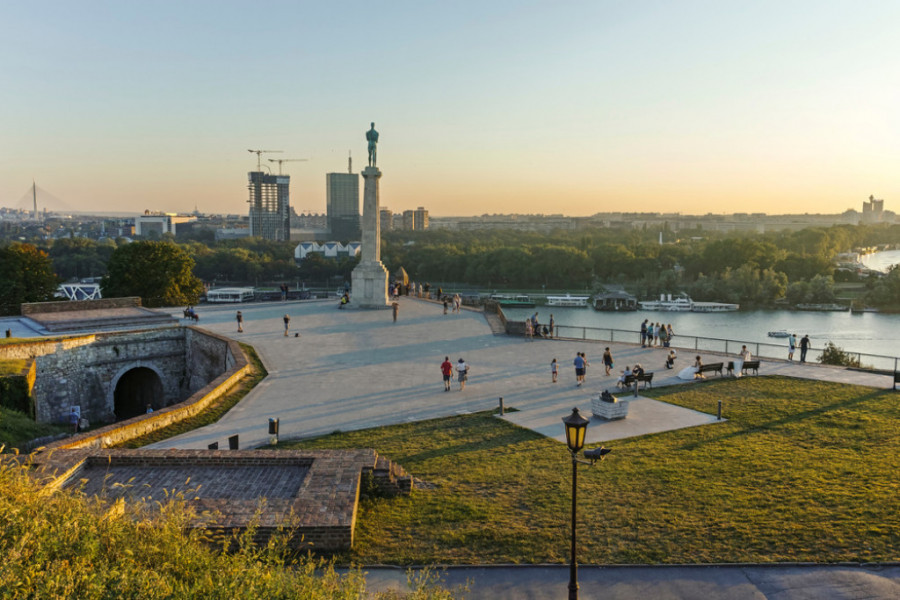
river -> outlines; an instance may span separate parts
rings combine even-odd
[[[891,266],[900,264],[900,250],[892,250],[890,251],[878,252],[864,256],[861,261],[865,267],[883,272],[887,272]]]
[[[798,339],[809,334],[813,348],[823,348],[829,340],[846,351],[894,357],[900,355],[900,315],[876,313],[852,314],[848,312],[816,312],[777,310],[758,310],[716,313],[640,311],[630,312],[599,312],[589,308],[566,308],[542,306],[530,309],[503,309],[508,319],[520,321],[538,311],[539,322],[547,323],[551,314],[558,325],[638,331],[644,319],[672,325],[677,336],[696,336],[785,346],[784,358],[787,358],[787,339],[767,337],[769,331],[785,330],[797,334]],[[887,368],[890,364],[878,364],[879,368]]]

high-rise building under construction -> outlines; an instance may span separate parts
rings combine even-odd
[[[276,241],[290,241],[290,206],[289,195],[290,175],[273,175],[258,171],[248,173],[250,235]]]

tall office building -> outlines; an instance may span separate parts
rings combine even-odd
[[[327,223],[333,240],[359,240],[361,236],[360,221],[359,180],[358,174],[350,173],[327,173],[326,178],[327,210]]]
[[[290,211],[289,193],[290,175],[273,175],[258,171],[248,173],[250,235],[276,241],[290,241]]]

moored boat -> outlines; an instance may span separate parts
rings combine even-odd
[[[501,307],[516,308],[529,308],[535,306],[535,302],[527,295],[494,294],[490,296],[490,299],[498,302]]]
[[[587,296],[574,296],[567,294],[564,296],[546,296],[547,306],[572,307],[586,307],[589,297]]]
[[[775,331],[769,331],[767,335],[773,338],[785,338],[790,337],[791,334],[785,330],[779,330]]]

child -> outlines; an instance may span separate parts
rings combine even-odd
[[[552,382],[556,384],[558,377],[558,366],[557,359],[553,358],[550,365],[551,367]]]

